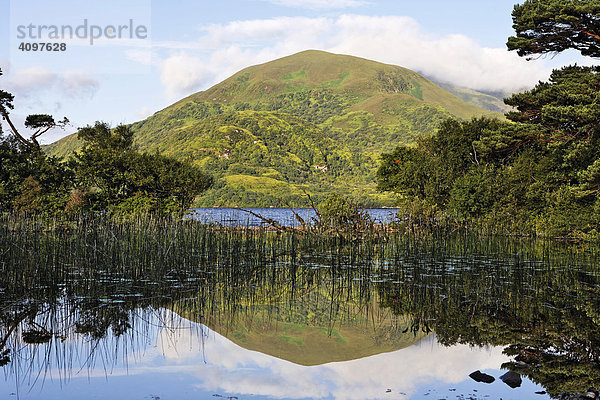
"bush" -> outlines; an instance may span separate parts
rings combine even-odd
[[[337,194],[333,194],[318,206],[319,214],[319,219],[316,225],[321,228],[341,228],[348,227],[357,228],[372,225],[372,220],[365,210],[359,207],[358,205],[347,198]]]

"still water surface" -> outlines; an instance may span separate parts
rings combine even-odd
[[[589,250],[548,243],[503,240],[483,241],[465,236],[414,239],[390,234],[353,240],[269,233],[264,231],[224,232],[189,221],[178,223],[149,222],[141,226],[116,225],[108,221],[81,221],[70,229],[52,230],[33,224],[14,226],[3,220],[0,226],[0,360],[5,378],[0,384],[0,398],[15,399],[338,399],[531,399],[565,398],[599,386],[600,282],[594,255]],[[513,389],[498,378],[509,370],[519,373],[521,384]],[[490,384],[473,381],[468,375],[478,370],[495,378]]]
[[[281,225],[288,226],[301,226],[294,213],[301,217],[306,223],[312,224],[316,217],[316,212],[312,209],[300,208],[291,210],[286,208],[250,208],[246,209],[226,208],[196,208],[189,214],[194,218],[200,222],[212,224],[218,224],[226,226],[248,226],[255,227],[267,225],[263,220],[243,210],[247,210],[266,218],[278,221]],[[393,221],[398,212],[398,209],[390,208],[385,209],[365,209],[366,213],[370,216],[375,223],[387,223]]]

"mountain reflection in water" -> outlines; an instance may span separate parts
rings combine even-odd
[[[356,240],[279,234],[258,230],[233,231],[207,227],[191,221],[172,222],[150,221],[142,226],[82,220],[67,229],[56,229],[34,222],[0,220],[0,359],[6,378],[0,389],[0,396],[26,399],[79,398],[84,393],[105,398],[213,398],[217,396],[259,399],[264,398],[421,398],[428,395],[438,398],[571,398],[599,385],[599,280],[594,255],[589,249],[542,242],[498,240],[484,241],[461,235],[415,239],[383,232]],[[521,386],[513,390],[498,378],[510,369],[524,377]],[[477,369],[496,378],[492,384],[477,383],[468,376]]]

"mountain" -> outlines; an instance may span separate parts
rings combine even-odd
[[[317,201],[334,191],[353,197],[367,206],[393,205],[393,197],[375,192],[375,176],[379,155],[403,143],[411,143],[419,136],[435,132],[439,123],[449,117],[467,119],[477,116],[504,117],[500,114],[470,104],[411,70],[345,55],[339,55],[318,51],[306,51],[263,64],[246,68],[207,90],[189,96],[143,120],[132,125],[136,135],[136,144],[140,150],[160,153],[191,161],[216,177],[216,185],[198,200],[197,206],[282,206],[282,199],[295,206],[309,205],[303,191],[310,192]],[[80,146],[73,135],[46,147],[50,154],[66,156]]]
[[[511,111],[513,108],[505,104],[503,100],[504,97],[509,97],[509,94],[495,93],[484,93],[470,89],[457,86],[450,83],[440,82],[435,81],[436,85],[464,100],[465,102],[490,111],[505,113]]]

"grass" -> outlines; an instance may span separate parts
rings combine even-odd
[[[423,100],[423,95],[420,82],[415,82],[415,86],[413,90],[411,90],[410,94],[414,97],[420,100]]]
[[[344,81],[350,76],[350,72],[345,72],[340,75],[338,79],[330,81],[325,82],[320,84],[319,87],[326,88],[337,88],[341,87]]]
[[[286,81],[299,80],[297,79],[305,78],[306,76],[306,71],[303,69],[292,73],[287,73],[282,76],[282,79]]]

